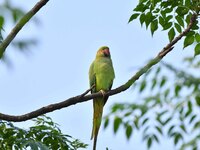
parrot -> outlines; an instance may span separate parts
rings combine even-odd
[[[96,54],[96,58],[95,59],[90,66],[89,71],[89,81],[91,89],[91,93],[101,92],[103,96],[103,97],[93,99],[93,126],[92,128],[91,141],[94,137],[93,146],[93,150],[96,150],[97,140],[97,138],[99,130],[101,123],[103,111],[103,108],[105,104],[108,99],[108,96],[105,96],[105,92],[111,89],[115,75],[113,66],[109,49],[109,47],[105,46],[101,46],[103,47],[100,47]]]

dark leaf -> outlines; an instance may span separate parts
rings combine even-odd
[[[167,134],[169,134],[167,135],[171,137],[173,132],[173,130],[175,127],[175,125],[172,125],[168,130]]]
[[[195,98],[197,105],[200,106],[200,96],[198,94]]]
[[[115,117],[114,122],[114,133],[116,133],[119,128],[120,124],[121,126],[122,120],[122,119],[118,117]]]
[[[145,118],[142,122],[142,126],[146,124],[149,119],[150,118]]]
[[[145,21],[145,14],[143,12],[140,16],[140,22],[142,26]]]
[[[2,16],[0,16],[0,31],[1,31],[4,24],[4,17]]]
[[[155,126],[156,129],[162,136],[163,134],[161,127],[157,126]]]
[[[180,127],[186,134],[187,132],[187,131],[184,124],[181,124]]]
[[[181,85],[176,85],[175,88],[175,95],[178,96],[181,89]]]
[[[148,149],[152,146],[152,138],[150,136],[147,141],[147,145]]]
[[[193,44],[194,40],[194,36],[192,35],[188,36],[187,35],[184,41],[184,48],[192,44]]]
[[[168,35],[168,37],[170,42],[174,39],[175,35],[175,32],[173,27],[169,30]]]
[[[198,43],[195,47],[195,52],[194,56],[196,56],[200,54],[200,43]]]
[[[164,86],[167,80],[168,79],[164,76],[163,78],[162,76],[162,79],[160,83],[160,88]]]
[[[152,37],[154,33],[158,28],[158,21],[156,19],[152,22],[151,23],[151,31]]]
[[[109,123],[109,117],[106,117],[104,124],[104,129],[107,128],[107,127]]]
[[[144,80],[143,80],[140,86],[139,92],[140,91],[141,92],[145,89],[146,85],[146,81]]]
[[[176,146],[178,142],[183,138],[181,134],[180,133],[176,133],[174,137],[174,143]]]
[[[176,17],[175,17],[177,21],[180,26],[184,27],[184,23],[183,18],[177,15]]]
[[[132,134],[132,126],[128,125],[127,124],[126,131],[126,135],[127,139],[131,139],[130,138]]]
[[[193,123],[193,122],[197,116],[196,114],[191,117],[189,122],[190,124]]]
[[[163,27],[163,30],[166,30],[170,28],[171,26],[172,28],[172,22],[170,22],[166,23]]]
[[[175,23],[175,27],[178,32],[181,33],[182,31],[181,26],[179,24]]]
[[[154,134],[153,133],[152,137],[158,144],[159,142],[159,141],[158,137]]]
[[[128,22],[129,23],[135,19],[141,14],[138,13],[134,13],[136,14],[133,14],[130,18]]]

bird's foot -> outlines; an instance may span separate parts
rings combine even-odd
[[[103,96],[104,98],[106,93],[104,90],[100,90],[100,91]]]

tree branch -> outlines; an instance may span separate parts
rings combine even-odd
[[[42,8],[49,0],[40,0],[32,9],[23,16],[11,31],[5,39],[4,39],[0,45],[0,57],[1,59],[7,47],[12,41],[18,33],[27,22]]]
[[[88,101],[89,100],[99,97],[103,97],[102,96],[101,92],[96,93],[88,95],[85,95],[90,89],[88,90],[82,94],[68,99],[59,103],[51,104],[47,106],[43,107],[39,109],[23,115],[16,116],[4,114],[0,113],[0,119],[4,120],[17,122],[24,121],[37,117],[46,113],[50,112],[63,108],[68,107],[75,104]],[[193,25],[196,20],[198,14],[193,14],[191,18],[190,22],[187,28],[175,38],[165,47],[162,49],[154,59],[150,60],[148,64],[147,64],[142,68],[131,78],[125,84],[118,87],[105,93],[106,96],[109,96],[117,94],[126,90],[137,80],[153,66],[156,64],[173,49],[173,46],[185,35],[189,32]]]

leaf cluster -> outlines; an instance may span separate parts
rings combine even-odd
[[[64,134],[62,134],[60,128],[59,130],[58,124],[54,123],[50,117],[44,116],[42,116],[32,120],[36,124],[28,129],[29,130],[19,128],[17,127],[13,124],[9,122],[4,121],[0,121],[0,145],[1,149],[7,149],[24,150],[28,148],[30,148],[34,150],[51,150],[49,149],[56,150],[75,150],[81,148],[86,148],[88,144],[85,144],[76,139],[75,139],[68,135]]]
[[[163,31],[167,31],[168,33],[168,38],[170,42],[174,39],[176,35],[180,34],[189,24],[193,13],[198,14],[199,14],[200,6],[200,1],[196,0],[166,0],[168,1],[162,0],[140,0],[138,5],[134,8],[133,13],[129,20],[129,22],[131,22],[136,19],[138,18],[140,22],[141,25],[145,24],[147,30],[149,28],[151,32],[152,37],[156,30],[157,31],[159,27],[161,27]],[[194,54],[195,56],[200,54],[200,35],[199,33],[198,18],[195,22],[195,23],[190,32],[186,35],[184,39],[183,48],[185,48],[192,44],[195,44]]]
[[[185,64],[189,68],[187,71],[175,68],[175,67],[167,63],[162,62],[160,65],[150,71],[134,85],[134,92],[138,92],[139,95],[143,95],[142,98],[137,99],[131,103],[118,103],[113,105],[110,112],[106,117],[104,127],[108,126],[109,122],[113,122],[114,133],[118,133],[117,132],[120,126],[124,126],[125,132],[127,139],[129,139],[133,133],[134,130],[142,132],[142,138],[146,143],[148,148],[151,148],[152,144],[161,142],[162,137],[166,137],[172,140],[175,146],[179,149],[184,150],[189,147],[193,149],[199,149],[198,144],[200,141],[199,131],[200,125],[199,109],[200,105],[200,96],[199,92],[200,88],[200,79],[198,76],[194,76],[195,72],[198,72],[200,67],[200,62],[198,58],[189,57],[184,60]],[[187,73],[189,72],[193,72],[193,74]]]
[[[6,25],[6,24],[11,22],[13,25],[17,23],[21,17],[22,18],[25,14],[25,12],[21,7],[13,6],[10,0],[3,0],[3,1],[0,5],[0,45],[4,39],[3,37],[4,33],[4,28]],[[32,46],[37,44],[37,40],[34,38],[32,37],[28,39],[18,39],[16,38],[12,44],[11,42],[11,45],[19,50],[24,53],[29,51],[26,51]],[[5,62],[9,58],[4,55],[4,54],[0,52],[0,58],[2,58]]]

